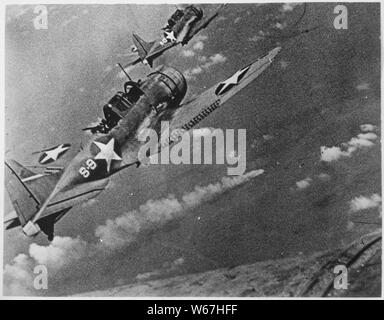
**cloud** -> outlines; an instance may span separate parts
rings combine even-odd
[[[196,55],[197,51],[202,51],[204,48],[204,41],[209,38],[206,36],[201,36],[197,37],[194,37],[194,38],[191,43],[191,48],[189,49],[185,49],[181,50],[181,54],[185,57],[193,57]]]
[[[49,277],[53,277],[61,268],[72,264],[85,256],[87,251],[89,250],[87,243],[79,238],[61,237],[56,236],[49,246],[42,246],[32,243],[29,248],[29,254],[18,254],[9,264],[5,265],[3,273],[4,285],[4,295],[16,295],[21,296],[26,295],[30,296],[38,294],[37,293],[33,286],[34,274],[34,268],[38,265],[43,265],[47,267]]]
[[[342,157],[349,157],[356,151],[364,147],[372,147],[375,143],[371,141],[377,139],[377,134],[370,132],[365,133],[361,133],[356,136],[358,137],[353,137],[350,141],[341,144],[342,148],[334,146],[329,148],[325,146],[320,146],[321,156],[321,161],[329,162],[337,160]]]
[[[5,265],[3,272],[3,293],[6,295],[13,295],[24,296],[33,295],[33,289],[32,285],[33,281],[33,261],[25,254],[19,254],[14,258],[10,264]]]
[[[360,126],[361,131],[366,132],[373,131],[377,130],[377,127],[371,124],[364,124]]]
[[[264,134],[266,135],[263,135],[263,139],[267,141],[269,141],[273,139],[274,138],[273,135],[268,134]]]
[[[350,208],[351,212],[356,212],[362,210],[378,207],[380,207],[382,199],[380,195],[378,194],[374,194],[369,198],[370,197],[361,196],[354,198],[350,203]]]
[[[35,260],[37,264],[41,264],[46,266],[52,273],[52,270],[57,270],[68,264],[74,262],[72,261],[78,260],[84,256],[87,248],[87,243],[79,238],[74,239],[69,237],[55,237],[51,243],[47,246],[41,246],[34,243],[30,244],[29,253],[30,257]]]
[[[210,57],[208,62],[202,67],[204,68],[208,68],[213,65],[220,63],[224,63],[227,59],[226,57],[219,53],[216,54]]]
[[[182,50],[182,52],[183,56],[187,57],[191,57],[195,56],[195,52],[193,50],[185,49],[186,50]]]
[[[301,190],[306,188],[310,186],[310,185],[313,180],[310,178],[308,177],[304,179],[297,182],[296,183],[297,188]]]
[[[228,60],[225,56],[220,53],[217,53],[207,58],[206,56],[199,56],[198,59],[202,64],[198,66],[191,68],[188,69],[184,71],[184,76],[188,79],[194,78],[194,74],[195,75],[202,73],[202,72],[207,70],[213,66],[222,63],[223,63]]]
[[[279,22],[275,22],[277,23],[273,26],[276,28],[280,30],[282,30],[287,27],[287,23],[285,22],[281,23]]]
[[[3,272],[3,289],[5,295],[29,296],[44,295],[54,295],[62,283],[68,284],[72,280],[68,278],[68,272],[74,271],[78,273],[79,265],[86,267],[90,262],[105,261],[118,249],[128,246],[139,239],[142,235],[159,230],[169,222],[186,216],[189,210],[196,208],[209,201],[218,197],[224,193],[248,182],[264,172],[263,170],[253,170],[241,176],[231,177],[223,177],[219,182],[205,186],[197,186],[190,192],[185,194],[179,199],[172,194],[167,197],[156,200],[149,200],[138,208],[113,219],[108,219],[105,224],[96,228],[95,235],[101,240],[96,243],[89,243],[80,238],[62,237],[56,236],[49,245],[43,246],[33,243],[29,247],[28,254],[20,253],[9,263],[5,265]],[[43,265],[47,267],[49,278],[49,282],[54,281],[53,290],[48,283],[48,291],[36,291],[33,286],[34,276],[34,268],[38,265]],[[172,271],[184,264],[184,258],[179,258],[172,262],[165,263],[159,273],[155,271],[146,276]],[[205,135],[208,131],[203,129],[200,133]],[[90,276],[81,272],[81,276],[86,277]]]
[[[196,186],[194,190],[184,194],[179,200],[172,194],[167,197],[156,200],[149,200],[144,204],[140,206],[138,210],[134,210],[124,214],[112,220],[107,220],[106,224],[97,228],[95,234],[99,237],[102,244],[108,248],[115,249],[120,248],[135,241],[140,234],[161,228],[165,225],[173,220],[179,219],[186,215],[187,211],[195,208],[217,197],[227,191],[243,184],[263,173],[263,170],[254,170],[243,175],[229,178],[224,176],[220,182],[204,186]]]
[[[365,82],[362,83],[356,86],[356,89],[359,91],[368,90],[370,87],[369,83]]]
[[[204,46],[204,42],[200,40],[201,41],[198,41],[194,44],[192,48],[195,50],[201,50],[199,51],[203,50]]]
[[[351,153],[343,151],[338,147],[334,147],[328,148],[324,146],[323,146],[319,149],[321,149],[321,160],[327,162],[329,162],[337,160],[341,157],[349,157]]]
[[[281,8],[280,11],[283,12],[288,12],[293,11],[296,6],[302,5],[302,3],[284,3]]]

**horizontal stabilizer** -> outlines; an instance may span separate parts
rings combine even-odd
[[[20,224],[23,225],[29,220],[34,217],[40,206],[49,195],[57,182],[60,174],[44,175],[46,174],[37,174],[27,169],[14,160],[10,160],[5,163],[5,185],[11,201],[18,217]]]
[[[15,227],[19,225],[20,225],[20,220],[19,222],[18,216],[16,212],[17,211],[12,211],[4,217],[4,223],[6,227],[6,229],[10,229]]]

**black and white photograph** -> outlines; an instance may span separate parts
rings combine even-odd
[[[83,3],[55,1],[45,3],[4,2],[2,25],[3,81],[2,100],[3,164],[2,298],[51,298],[70,299],[119,298],[300,299],[382,298],[381,81],[381,2],[255,2],[247,3],[107,2]],[[164,308],[158,303],[146,309],[147,315],[218,314],[236,314],[234,302],[221,311],[196,305],[189,310]]]

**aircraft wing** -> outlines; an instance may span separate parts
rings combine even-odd
[[[211,22],[213,20],[217,17],[220,12],[226,5],[227,4],[223,4],[219,6],[214,13],[202,20],[194,26],[190,32],[188,37],[188,41],[192,38],[199,32],[203,29],[205,29]]]
[[[147,61],[150,61],[154,59],[160,55],[164,52],[173,47],[177,45],[177,43],[169,42],[163,45],[160,45],[160,43],[148,52],[144,59],[147,59]],[[138,63],[143,61],[144,60],[140,57],[137,57],[137,58],[125,64],[124,67],[125,68],[136,65]]]
[[[174,114],[170,122],[170,132],[172,133],[173,130],[180,131],[179,138],[183,132],[187,131],[196,125],[224,103],[258,77],[265,69],[269,67],[276,55],[280,52],[281,48],[280,47],[276,47],[265,55],[259,58],[250,64],[239,70],[228,79],[213,86],[196,98],[182,105]]]
[[[153,49],[148,53],[147,58],[148,59],[154,58],[159,55],[166,51],[167,50],[177,45],[177,43],[175,42],[167,42],[166,44],[162,45],[160,45],[160,43]]]

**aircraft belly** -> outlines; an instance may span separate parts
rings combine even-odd
[[[89,200],[95,197],[99,194],[105,189],[109,182],[108,178],[104,179],[82,184],[75,187],[71,189],[66,191],[60,192],[51,200],[46,209],[42,217],[49,215],[67,208],[69,208]]]

